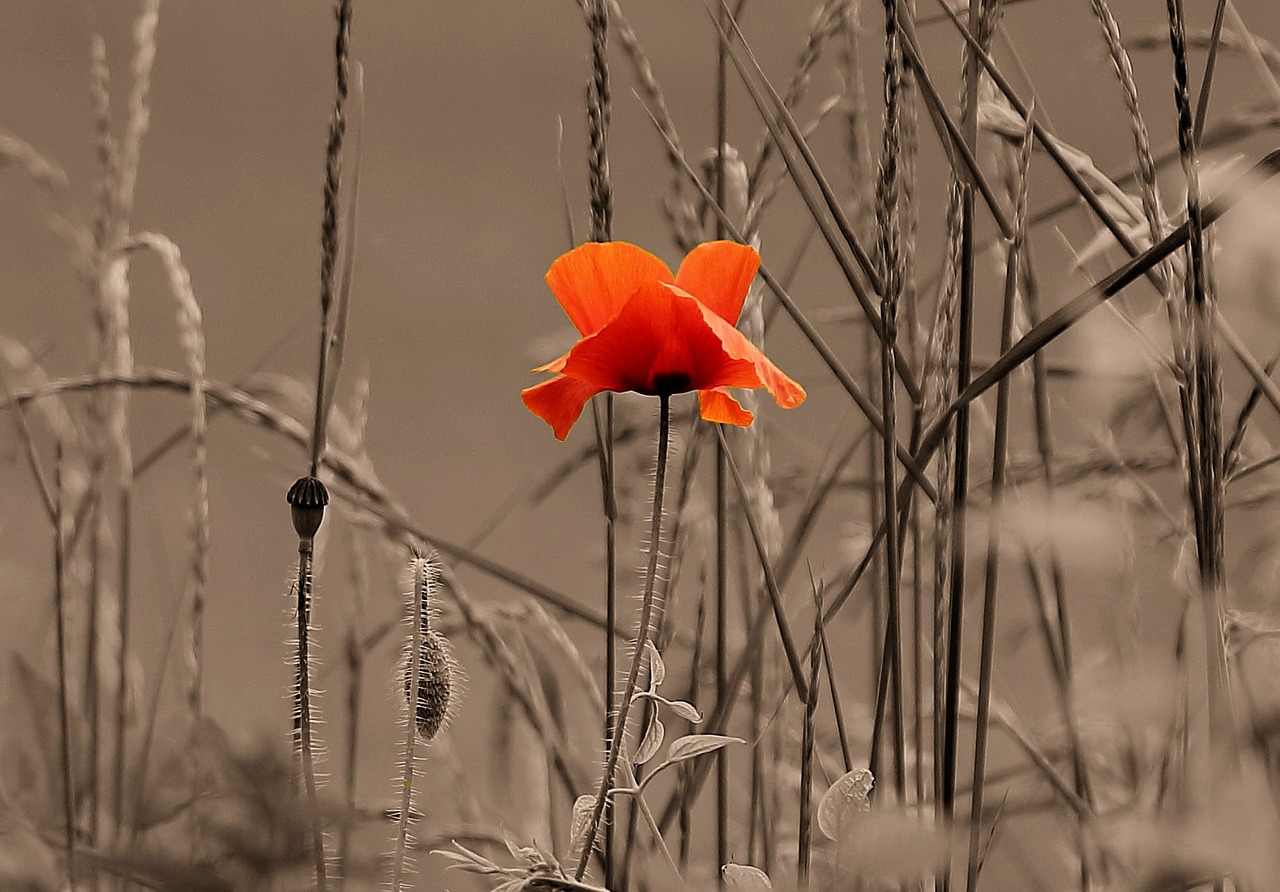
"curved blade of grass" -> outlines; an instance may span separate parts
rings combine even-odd
[[[1253,112],[1240,113],[1219,123],[1207,131],[1200,145],[1202,151],[1212,148],[1222,148],[1264,129],[1280,129],[1280,116],[1270,111],[1269,106]],[[1073,194],[1049,203],[1029,214],[1027,228],[1036,228],[1077,207],[1081,198]],[[1136,162],[1115,175],[1107,174],[1108,179],[1117,187],[1124,187],[1136,180],[1140,172],[1139,166]],[[1152,162],[1157,170],[1179,159],[1178,149],[1175,145],[1165,147],[1153,153]],[[976,243],[975,249],[979,254],[995,245],[1002,236],[998,234]],[[938,276],[935,272],[922,282],[925,290],[936,285]]]
[[[795,303],[780,282],[762,262],[759,273],[778,301],[809,341],[876,431],[884,437],[884,422],[879,410]],[[743,243],[742,234],[703,184],[682,153],[668,141],[669,147],[683,167],[688,178],[701,192],[709,207],[723,223],[731,238]],[[910,475],[913,482],[921,488],[932,502],[937,502],[936,489],[917,463],[909,450],[900,441],[897,445],[898,458]],[[657,127],[657,122],[650,111],[650,117]]]
[[[884,332],[876,306],[846,253],[846,247],[874,292],[880,293],[880,283],[870,259],[860,244],[832,189],[823,176],[804,139],[800,129],[756,62],[732,14],[722,2],[722,6],[733,30],[771,96],[777,110],[777,120],[746,67],[733,48],[729,35],[721,26],[709,4],[707,8],[728,54],[770,131],[776,146],[813,218],[818,225],[859,304],[878,338],[884,341]],[[805,160],[821,194],[821,199],[810,190],[786,141],[778,120],[786,126]],[[895,354],[895,363],[912,400],[919,401],[920,391],[905,355],[899,349]],[[828,214],[839,230],[839,237],[832,229]]]
[[[450,558],[466,563],[570,615],[601,628],[607,627],[603,617],[564,594],[496,561],[486,558],[463,546],[437,537],[418,527],[404,507],[354,459],[337,450],[327,450],[321,464],[360,501],[360,506],[377,516],[388,528],[400,535],[428,543]],[[191,390],[189,376],[167,369],[136,368],[129,372],[101,375],[95,374],[65,378],[34,389],[15,390],[10,397],[0,402],[0,409],[61,393],[80,392],[123,386],[139,389],[170,390],[186,394]],[[308,447],[311,435],[302,423],[239,389],[208,379],[203,386],[206,399],[265,429],[285,436],[303,449]],[[615,635],[625,636],[625,632],[615,629]]]
[[[983,197],[986,206],[1003,237],[1007,239],[1012,236],[1013,228],[994,193],[993,189],[977,163],[972,150],[964,139],[957,124],[949,113],[924,65],[909,16],[902,16],[903,34],[907,38],[903,43],[905,59],[916,74],[919,83],[923,88],[923,96],[944,148],[949,154],[954,151],[971,180]]]
[[[1196,107],[1194,126],[1194,141],[1198,145],[1204,130],[1220,46],[1225,12],[1227,4],[1226,0],[1218,0],[1211,29],[1204,71]]]
[[[858,436],[815,485],[810,498],[797,522],[777,564],[775,574],[778,586],[783,586],[796,566],[800,552],[820,508],[844,469],[856,455],[866,435],[865,431]],[[748,626],[745,644],[727,679],[725,687],[727,694],[704,721],[703,728],[709,733],[723,733],[732,712],[738,701],[738,695],[750,669],[758,662],[758,655],[771,605],[757,609]],[[659,823],[665,829],[686,804],[694,800],[706,779],[709,768],[702,762],[689,768],[685,782],[668,800]],[[834,611],[827,609],[823,622],[829,620]],[[763,597],[757,597],[753,603],[761,601]]]
[[[996,611],[1000,564],[1000,518],[1008,459],[1010,380],[1007,376],[997,387],[997,406],[992,450],[991,521],[989,526],[985,566],[977,709],[973,764],[967,889],[976,889],[981,866],[985,857],[982,853],[981,842],[991,692],[994,661]],[[1014,236],[1007,244],[1003,308],[1000,333],[1000,350],[1007,351],[1012,339],[1024,238],[1029,169],[1032,140],[1029,130],[1024,132],[1019,150],[1014,201],[1016,226]],[[1032,113],[1027,121],[1035,120]]]
[[[948,420],[962,405],[972,402],[1025,362],[1090,312],[1112,298],[1186,243],[1191,228],[1184,222],[1158,243],[1135,257],[1045,318],[969,384],[925,431],[916,454],[916,462],[927,462],[939,444]],[[1204,226],[1211,225],[1239,201],[1250,183],[1256,183],[1258,178],[1270,179],[1280,173],[1280,150],[1275,150],[1254,165],[1250,173],[1241,178],[1219,198],[1204,205],[1202,216]]]
[[[54,503],[54,497],[39,457],[25,408],[22,404],[15,403],[15,425],[24,448],[24,453],[41,497],[41,503],[50,522],[55,522],[58,512]],[[6,400],[12,402],[12,394],[7,375],[0,369],[0,389],[3,389]]]
[[[783,647],[792,676],[793,683],[801,700],[807,700],[808,690],[803,667],[786,616],[781,593],[757,519],[751,505],[744,481],[725,439],[723,429],[717,428],[725,459],[739,497],[741,510],[747,522],[748,528],[755,547]]]
[[[823,628],[822,591],[821,586],[815,584],[813,592],[815,610],[813,635],[809,646],[810,660],[807,694],[804,698],[804,711],[800,763],[800,773],[797,870],[797,878],[801,889],[808,889],[811,851],[812,807],[812,794],[816,729],[816,713],[820,691],[820,670],[824,639]]]
[[[732,31],[732,38],[708,0],[704,5],[719,35],[719,46],[733,61],[761,115],[779,152],[786,160],[789,154],[779,126],[784,127],[795,144],[821,193],[823,201],[859,268],[874,292],[879,293],[883,288],[875,265],[863,247],[833,190],[821,170],[790,110],[791,105],[782,98],[764,73],[737,22],[737,18],[724,0],[720,0],[719,10]],[[776,111],[772,113],[742,62],[733,51],[734,37],[740,44]],[[793,156],[787,165],[799,187],[801,183]],[[869,318],[877,316],[872,310],[867,310]],[[816,199],[810,210],[817,206]]]
[[[1137,246],[1061,152],[1055,137],[1033,119],[1031,126],[1037,141],[1064,174],[1082,198],[1130,256],[1136,258],[1143,256]],[[1213,320],[1218,332],[1278,412],[1280,412],[1280,391],[1265,373],[1261,365],[1219,313],[1215,309]],[[992,81],[1021,117],[1027,118],[1027,107],[1018,97],[989,56],[944,0],[937,0],[969,47],[986,70]],[[1153,264],[1143,266],[1138,274],[1149,276],[1163,294],[1163,283]],[[1273,152],[1255,166],[1254,171],[1265,176],[1275,175],[1267,161],[1277,154]],[[1204,225],[1210,224],[1210,204],[1204,207]],[[1175,250],[1188,240],[1184,231],[1181,241],[1170,250]]]
[[[934,118],[944,150],[957,153],[964,167],[977,186],[1002,235],[1007,239],[1012,233],[1012,228],[991,187],[961,135],[924,66],[908,16],[901,19],[907,40],[904,44],[906,61],[915,71],[925,89],[923,94],[930,113]],[[882,292],[880,280],[864,250],[860,246],[838,199],[829,185],[809,147],[803,133],[790,113],[788,104],[779,96],[756,59],[735,21],[733,25],[734,31],[755,71],[778,110],[777,118],[786,128],[820,189],[832,215],[874,291]],[[774,136],[775,143],[782,149],[773,119],[762,106],[760,111]]]

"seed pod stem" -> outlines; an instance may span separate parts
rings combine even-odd
[[[425,742],[434,738],[448,718],[453,686],[454,665],[447,641],[430,627],[432,602],[439,573],[433,557],[415,554],[410,563],[411,584],[406,614],[411,625],[406,644],[402,673],[406,712],[401,798],[393,862],[391,889],[400,892],[404,878],[409,840],[409,820],[412,813],[413,784],[416,773],[416,751],[419,736]]]

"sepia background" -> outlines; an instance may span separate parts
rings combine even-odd
[[[589,462],[537,505],[523,499],[558,463],[593,442],[590,424],[579,424],[565,445],[521,405],[518,391],[537,380],[528,370],[561,352],[572,332],[541,279],[550,262],[571,245],[563,204],[568,199],[578,240],[587,232],[585,109],[588,39],[577,4],[562,0],[473,0],[451,3],[370,0],[356,5],[351,47],[363,73],[363,108],[348,148],[359,142],[358,244],[340,409],[347,413],[367,387],[366,455],[378,478],[427,532],[461,545],[486,532],[476,551],[600,611],[602,545],[598,474]],[[318,0],[171,2],[163,6],[132,229],[160,231],[181,247],[204,316],[209,378],[231,383],[255,374],[291,412],[304,419],[314,367],[324,138],[333,99],[331,8]],[[238,739],[289,734],[288,587],[296,541],[283,495],[305,464],[296,447],[233,418],[213,416],[210,437],[212,545],[206,634],[208,714]],[[92,208],[97,177],[88,75],[90,34],[99,28],[108,47],[116,121],[122,120],[137,3],[9,0],[0,27],[0,131],[21,138],[63,168],[82,209]],[[91,370],[92,300],[47,219],[46,197],[28,179],[0,174],[0,336],[26,346],[53,379]],[[1084,1],[1028,0],[1008,4],[1004,26],[1035,86],[1037,110],[1103,170],[1126,170],[1131,154],[1125,113],[1095,21]],[[51,548],[20,438],[7,418],[0,430],[0,652],[51,666]],[[133,575],[138,671],[148,679],[158,671],[187,563],[189,465],[179,446],[136,482]],[[701,4],[690,0],[638,0],[622,4],[653,65],[688,154],[703,158],[714,141],[715,33]],[[615,235],[679,263],[661,204],[671,179],[660,139],[635,94],[633,72],[615,46],[611,165],[616,203]],[[811,394],[794,413],[764,410],[779,475],[800,489],[837,431],[858,428],[837,385],[788,320],[781,316],[769,334],[768,353]],[[370,807],[390,806],[398,734],[393,643],[379,646],[366,679],[360,791]],[[1245,232],[1252,272],[1223,293],[1224,307],[1257,356],[1268,360],[1280,345],[1280,253]],[[184,368],[168,281],[153,258],[134,262],[129,322],[138,366]],[[315,599],[326,713],[338,713],[343,629],[353,609],[347,544],[335,533],[323,546]],[[864,333],[845,321],[850,304],[835,264],[815,241],[790,291],[846,357],[861,356]],[[766,72],[784,84],[805,39],[814,4],[795,0],[749,2],[742,22]],[[1070,258],[1096,235],[1085,215],[1067,213],[1036,234],[1043,264],[1064,273],[1044,285],[1047,306],[1067,300],[1118,263],[1118,251],[1071,269]],[[1081,540],[1098,565],[1082,571],[1073,608],[1082,640],[1108,638],[1122,611],[1104,592],[1113,581],[1105,548],[1122,524]],[[805,557],[819,577],[849,567],[868,531],[860,494],[843,494]],[[1065,443],[1093,441],[1124,394],[1101,378],[1063,385],[1059,420]],[[916,277],[937,278],[946,169],[934,136],[925,132],[921,159],[923,219]],[[1133,53],[1146,113],[1158,147],[1171,146],[1174,130],[1166,45]],[[185,395],[177,392],[139,391],[132,396],[134,455],[144,455],[186,420]],[[807,235],[803,206],[786,185],[763,225],[760,250],[767,266],[788,268]],[[490,677],[475,670],[454,722],[464,759],[498,733]],[[1269,100],[1248,60],[1231,53],[1220,62],[1214,107],[1229,110]],[[945,96],[956,95],[959,44],[947,25],[921,24],[922,40]],[[402,591],[391,556],[371,568],[366,618],[370,628],[398,614]],[[746,155],[762,140],[760,116],[731,74],[729,141]],[[841,192],[851,190],[839,114],[823,122],[813,142]],[[1164,35],[1164,3],[1118,0],[1111,5],[1127,35]],[[867,704],[870,660],[858,654],[861,618],[842,630],[851,697]],[[1154,567],[1142,609],[1156,627],[1176,543],[1139,557]],[[1133,347],[1081,329],[1050,354],[1066,358],[1094,350],[1101,364]],[[1235,7],[1257,36],[1280,40],[1280,9],[1267,0],[1240,0]],[[474,598],[487,603],[519,596],[492,576],[458,567]],[[980,295],[979,362],[992,357],[999,291]],[[1034,710],[1035,694],[1016,656],[997,674],[1011,698]],[[1032,166],[1037,204],[1070,194],[1056,172],[1039,157]],[[843,89],[835,68],[817,69],[801,118]],[[1274,130],[1210,152],[1214,163],[1273,149]],[[879,5],[868,5],[866,74],[873,99],[877,89]],[[594,660],[601,636],[585,624],[568,622],[569,634]],[[1016,603],[1003,619],[1010,642],[1029,621],[1030,607]],[[1267,604],[1271,575],[1257,571],[1243,596]],[[1210,4],[1187,4],[1194,28],[1207,28]],[[648,403],[623,400],[627,418],[648,420]],[[640,566],[640,551],[626,549],[620,567]],[[180,713],[175,679],[164,712]],[[457,645],[464,670],[475,653],[462,640]],[[639,531],[628,529],[623,548],[638,548]],[[479,759],[475,784],[484,791],[487,769]],[[649,433],[634,460],[643,472]],[[1275,523],[1262,511],[1249,524]]]

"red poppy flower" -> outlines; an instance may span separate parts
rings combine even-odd
[[[791,409],[805,400],[804,388],[783,373],[734,327],[760,260],[754,248],[720,240],[701,244],[687,255],[674,278],[665,263],[637,246],[623,242],[586,243],[555,260],[545,277],[551,290],[583,337],[567,354],[535,370],[558,373],[553,378],[521,392],[525,406],[552,426],[557,438],[564,439],[590,397],[604,391],[665,395],[697,390],[703,419],[746,427],[754,418],[728,392],[728,387],[766,388],[780,406]]]

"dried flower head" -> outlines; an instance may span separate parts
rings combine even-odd
[[[324,483],[316,477],[305,476],[296,480],[287,493],[287,500],[291,508],[292,521],[296,532],[300,539],[313,539],[323,520],[325,508],[330,500]]]

